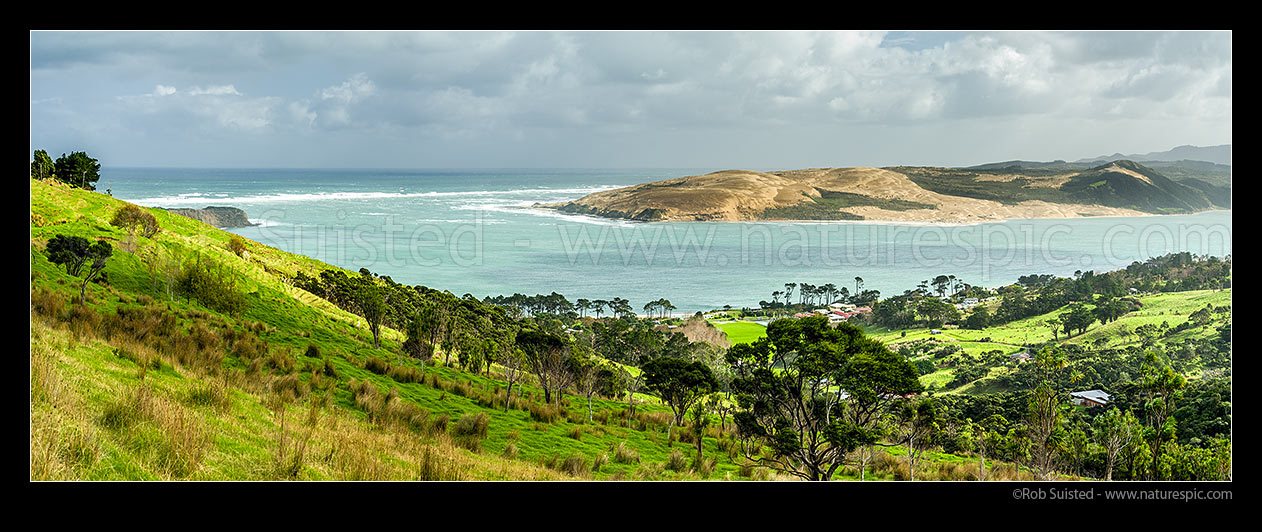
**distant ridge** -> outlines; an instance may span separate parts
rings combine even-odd
[[[1110,162],[1118,160],[1128,160],[1144,162],[1151,161],[1171,162],[1184,160],[1193,161],[1203,161],[1226,165],[1231,165],[1231,143],[1217,146],[1201,147],[1187,145],[1179,146],[1167,151],[1125,155],[1118,153],[1074,161],[1079,163],[1102,162]]]

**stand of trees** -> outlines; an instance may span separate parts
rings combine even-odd
[[[55,178],[72,186],[88,190],[95,190],[95,183],[99,180],[100,163],[95,159],[90,157],[84,152],[72,152],[69,156],[65,154],[53,161],[45,150],[35,150],[33,154],[33,160],[31,164],[31,177],[38,179]]]

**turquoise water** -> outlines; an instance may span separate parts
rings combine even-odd
[[[573,300],[625,298],[637,309],[647,302],[666,297],[683,313],[731,305],[753,307],[789,282],[856,288],[855,277],[862,277],[862,287],[892,296],[939,275],[953,275],[972,285],[995,286],[1012,283],[1021,275],[1047,273],[1068,276],[1079,270],[1105,271],[1176,250],[1223,256],[1231,253],[1231,216],[1229,210],[1173,216],[1026,220],[951,226],[857,222],[799,223],[638,223],[561,214],[530,205],[575,199],[592,192],[656,180],[704,173],[718,169],[584,170],[538,170],[144,169],[106,168],[98,185],[119,198],[154,207],[232,206],[244,209],[257,226],[231,230],[243,237],[353,270],[365,267],[402,283],[427,285],[461,295],[561,293]]]

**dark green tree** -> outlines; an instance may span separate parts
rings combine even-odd
[[[111,257],[113,252],[111,245],[105,241],[90,241],[86,238],[77,236],[56,235],[46,244],[46,250],[50,262],[64,266],[68,274],[82,278],[80,298],[80,305],[86,301],[86,287],[87,283],[99,277],[105,268],[107,259]]]
[[[734,415],[743,454],[756,464],[808,480],[829,480],[847,461],[847,455],[861,446],[875,444],[880,433],[876,426],[880,416],[893,401],[923,391],[916,369],[906,358],[891,352],[883,343],[865,336],[861,328],[844,322],[833,328],[823,316],[777,320],[768,325],[768,336],[754,343],[733,345],[726,355],[734,374],[732,383],[739,409]],[[759,451],[764,446],[770,447],[770,452]]]
[[[549,403],[560,402],[561,393],[572,381],[573,376],[570,345],[562,335],[554,332],[538,329],[524,329],[517,334],[516,342],[525,355],[526,366],[537,379],[539,386],[544,390],[545,402]]]
[[[88,190],[96,190],[94,185],[99,179],[100,164],[95,159],[90,157],[84,152],[73,152],[68,156],[64,154],[54,162],[54,171],[57,179],[76,187]]]
[[[649,361],[642,366],[646,390],[658,397],[670,407],[674,415],[671,427],[683,424],[684,417],[690,408],[705,396],[718,391],[719,384],[710,367],[701,362],[689,362],[675,357],[659,357]]]
[[[55,166],[53,161],[45,150],[35,150],[33,156],[33,160],[31,164],[31,178],[38,179],[47,179],[55,176]]]

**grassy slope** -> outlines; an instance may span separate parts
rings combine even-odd
[[[461,395],[420,383],[400,383],[362,368],[368,356],[394,360],[402,335],[385,330],[382,349],[372,349],[371,337],[357,317],[283,281],[296,270],[314,272],[330,267],[317,261],[247,241],[249,253],[244,259],[225,250],[232,235],[197,221],[152,209],[163,230],[151,239],[139,238],[133,254],[119,248],[128,235],[107,223],[122,202],[102,195],[31,181],[31,257],[32,291],[51,291],[70,301],[77,293],[77,280],[47,261],[42,247],[53,234],[64,234],[107,239],[116,247],[106,269],[110,285],[89,284],[88,305],[105,315],[146,295],[169,307],[185,330],[207,314],[210,323],[241,331],[257,322],[267,324],[260,336],[275,350],[295,359],[299,368],[317,366],[320,360],[301,356],[309,342],[318,346],[338,370],[340,380],[332,388],[309,455],[340,452],[339,438],[362,438],[365,448],[377,450],[378,456],[362,459],[374,465],[368,478],[425,478],[424,449],[444,458],[452,477],[464,479],[514,479],[573,478],[536,464],[579,453],[589,464],[620,442],[639,454],[640,464],[607,463],[593,477],[684,478],[689,476],[661,470],[670,452],[665,442],[665,428],[650,423],[647,430],[618,426],[616,416],[607,424],[586,424],[586,399],[570,396],[570,417],[583,422],[536,423],[525,410],[489,409]],[[163,440],[152,419],[119,431],[104,428],[104,415],[120,396],[130,397],[140,384],[140,366],[114,354],[115,347],[86,330],[76,337],[66,324],[46,323],[33,312],[31,323],[32,367],[37,367],[37,355],[52,362],[39,364],[60,392],[51,401],[32,400],[32,450],[45,449],[32,464],[32,478],[166,478],[243,479],[276,478],[268,462],[277,455],[278,417],[263,406],[270,398],[258,383],[229,383],[231,400],[227,409],[207,411],[185,407],[207,439],[196,468],[174,474],[159,458],[147,455],[145,442]],[[429,437],[368,424],[347,386],[350,379],[371,382],[383,391],[394,388],[401,397],[437,417],[446,413],[454,423],[462,414],[484,412],[490,416],[490,429],[478,455],[455,447],[444,437]],[[179,298],[169,301],[161,282],[155,283],[142,257],[149,252],[165,258],[199,253],[223,262],[241,274],[240,287],[248,296],[249,307],[240,317],[221,316]],[[164,355],[163,370],[146,372],[145,383],[164,404],[183,405],[194,390],[212,385],[215,379],[182,367]],[[503,382],[440,367],[426,369],[452,386],[458,381],[489,396]],[[67,430],[89,432],[96,460],[65,463]],[[305,479],[366,478],[345,468],[331,470],[310,462],[298,477]],[[597,413],[619,411],[625,403],[598,399],[593,403]],[[316,395],[288,406],[291,426]],[[640,406],[640,410],[659,420],[666,408],[652,403]],[[517,459],[506,461],[498,457],[511,442],[518,450]],[[737,468],[730,462],[720,462],[716,472],[721,477]],[[706,456],[721,456],[712,438],[706,438]],[[691,446],[677,441],[673,447],[688,456]],[[228,356],[224,368],[240,368],[241,363]],[[542,392],[528,385],[521,389],[536,396]],[[297,370],[302,379],[310,383],[311,376]]]
[[[1231,304],[1231,288],[1221,290],[1205,290],[1154,294],[1138,297],[1144,307],[1107,324],[1096,322],[1085,332],[1066,339],[1062,333],[1058,337],[1061,342],[1094,346],[1096,341],[1103,339],[1102,347],[1113,348],[1142,344],[1141,338],[1132,331],[1143,325],[1159,326],[1164,322],[1173,328],[1187,321],[1190,314],[1208,305],[1217,307]],[[975,356],[991,350],[999,350],[1008,355],[1022,350],[1022,345],[1055,341],[1051,329],[1044,323],[1066,311],[1066,307],[1049,313],[979,330],[957,329],[943,329],[941,334],[934,335],[926,328],[892,330],[874,327],[867,328],[868,334],[892,346],[902,343],[928,339],[949,344],[957,344],[968,354]],[[1200,337],[1216,335],[1218,327],[1226,321],[1217,317],[1210,325],[1187,330],[1170,337],[1179,340],[1194,336]],[[922,383],[928,386],[932,383],[944,384],[950,380],[955,370],[948,368],[922,376]],[[991,375],[1006,371],[1006,368],[993,368]],[[978,341],[989,337],[989,342]]]

